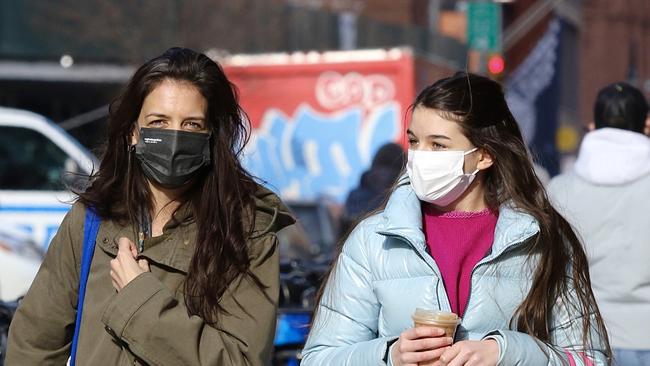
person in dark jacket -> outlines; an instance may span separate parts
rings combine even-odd
[[[385,199],[397,179],[403,168],[405,160],[405,156],[404,149],[399,145],[393,142],[382,145],[375,155],[369,169],[362,174],[359,185],[350,191],[346,199],[343,216],[343,223],[344,229],[363,215],[379,207]]]

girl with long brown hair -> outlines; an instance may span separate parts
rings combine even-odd
[[[384,208],[360,222],[348,237],[325,285],[304,352],[303,365],[488,365],[609,365],[610,351],[606,331],[591,289],[585,253],[574,231],[549,203],[545,192],[534,172],[532,162],[516,122],[508,108],[500,84],[484,77],[462,72],[426,87],[415,100],[408,130],[409,148],[406,175],[399,179]],[[444,330],[437,327],[414,327],[411,316],[416,308],[453,312],[461,318],[454,337],[445,336]]]
[[[140,66],[123,92],[111,105],[108,121],[108,138],[99,169],[64,220],[49,249],[40,271],[11,323],[7,363],[11,365],[64,365],[69,356],[74,333],[76,357],[70,361],[85,365],[262,365],[268,362],[273,342],[279,285],[278,244],[275,232],[294,222],[279,198],[256,183],[240,164],[238,158],[247,139],[246,116],[238,104],[234,87],[228,80],[219,65],[204,55],[187,49],[173,48]],[[82,241],[91,213],[100,219],[84,295],[79,295]],[[83,312],[77,305],[80,297],[83,301]]]

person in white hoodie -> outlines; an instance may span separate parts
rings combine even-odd
[[[589,261],[593,290],[607,327],[614,354],[614,365],[634,366],[639,365],[650,365],[650,215],[650,139],[645,135],[648,106],[646,99],[640,91],[626,83],[618,82],[603,88],[598,94],[594,109],[594,122],[590,124],[590,130],[583,139],[573,171],[554,177],[548,187],[548,194],[555,207],[572,224],[583,241]]]

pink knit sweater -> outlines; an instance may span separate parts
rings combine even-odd
[[[466,308],[469,297],[471,284],[471,273],[475,265],[487,254],[493,243],[498,213],[487,209],[477,212],[440,212],[431,205],[423,204],[423,224],[426,241],[430,252],[440,270],[452,311],[462,317]]]

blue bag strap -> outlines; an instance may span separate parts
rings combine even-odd
[[[70,366],[75,366],[75,361],[80,329],[86,286],[90,270],[91,263],[94,253],[96,239],[101,221],[99,217],[92,208],[87,208],[85,217],[84,228],[84,234],[82,250],[82,256],[80,276],[77,307],[74,336],[72,342],[70,360]]]

